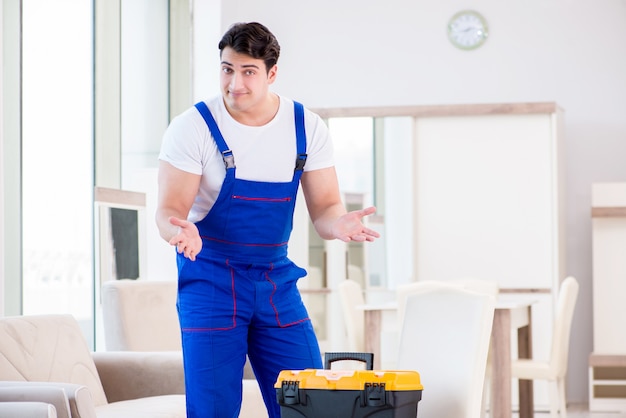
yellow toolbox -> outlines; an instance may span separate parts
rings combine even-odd
[[[305,369],[307,370],[283,370],[279,375],[275,385],[277,400],[281,408],[281,418],[413,418],[417,416],[418,403],[421,399],[423,389],[418,371],[339,370]]]

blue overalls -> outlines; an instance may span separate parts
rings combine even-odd
[[[234,158],[205,103],[201,102],[195,106],[206,121],[226,164],[226,175],[216,202],[204,219],[196,223],[204,246],[193,262],[178,253],[177,260],[179,277],[178,308],[182,334],[188,418],[236,418],[240,410],[243,369],[247,354],[261,389],[270,418],[280,418],[280,408],[276,400],[274,384],[280,371],[286,369],[322,368],[321,355],[311,322],[296,285],[297,280],[307,273],[287,258],[287,246],[292,227],[296,196],[306,157],[303,105],[294,102],[297,150],[293,179],[289,182],[271,183],[236,179]]]

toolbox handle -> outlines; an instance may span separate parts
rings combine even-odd
[[[356,352],[326,352],[324,356],[325,358],[325,362],[324,369],[331,369],[331,364],[336,361],[343,361],[348,360],[359,361],[365,363],[367,370],[373,370],[374,357],[374,353]]]

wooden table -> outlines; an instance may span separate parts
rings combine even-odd
[[[497,300],[492,331],[491,363],[492,367],[491,378],[491,412],[490,416],[500,418],[512,417],[511,384],[511,331],[517,330],[518,358],[532,358],[531,321],[531,306],[534,301],[510,295],[500,295]],[[365,351],[374,353],[374,368],[379,370],[381,359],[381,332],[383,328],[383,323],[397,322],[397,305],[393,303],[375,305],[364,305],[360,307],[364,312],[365,328]],[[520,418],[529,418],[533,416],[533,381],[519,380],[519,386]]]

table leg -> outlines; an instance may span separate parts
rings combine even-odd
[[[512,413],[511,396],[511,349],[510,345],[511,339],[511,318],[510,311],[505,309],[496,309],[494,316],[494,321],[492,331],[492,366],[491,381],[492,385],[491,390],[491,412],[490,416],[494,418],[504,418],[511,417]]]
[[[534,415],[534,403],[533,380],[519,380],[519,418],[532,418]],[[532,347],[531,310],[529,306],[528,309],[529,325],[518,329],[518,357],[528,359],[532,358]]]
[[[381,340],[380,342],[382,327],[382,312],[379,310],[366,310],[364,315],[365,339],[364,344],[365,352],[372,353],[374,354],[374,362],[373,367],[376,371],[380,369],[381,357]]]

